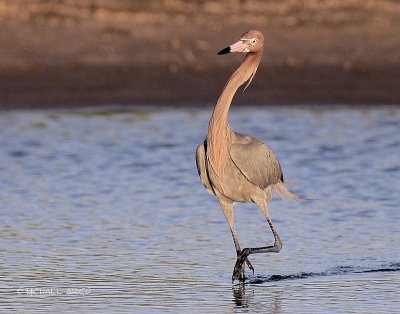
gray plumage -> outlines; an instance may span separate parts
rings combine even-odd
[[[257,253],[278,252],[282,246],[282,242],[275,229],[269,216],[267,204],[272,198],[272,190],[276,189],[283,194],[295,199],[298,198],[284,187],[282,169],[275,155],[266,145],[256,138],[234,132],[228,126],[228,113],[232,98],[239,86],[252,79],[260,62],[264,46],[264,39],[262,33],[258,31],[249,31],[241,37],[238,42],[220,51],[219,55],[231,52],[241,52],[247,54],[239,68],[233,73],[219,98],[209,123],[208,133],[204,143],[198,146],[196,152],[196,165],[202,183],[209,193],[218,197],[223,212],[229,225],[233,238],[237,254],[237,259],[232,276],[232,280],[238,279],[244,281],[244,262],[255,272],[248,258],[249,254]],[[246,248],[241,251],[234,223],[233,206],[235,202],[253,202],[258,205],[263,212],[269,224],[275,239],[274,245],[258,248]]]
[[[246,191],[243,197],[238,196],[244,193],[238,193],[234,190],[234,195],[229,194],[224,196],[239,202],[247,202],[252,194],[252,190],[257,188],[264,190],[269,187],[283,181],[283,174],[279,162],[273,152],[262,142],[256,138],[234,132],[233,139],[229,151],[229,159],[228,166],[225,170],[224,178],[230,179],[230,185],[239,189],[242,185],[250,186],[250,191]],[[215,195],[213,182],[210,180],[209,173],[213,171],[207,164],[207,142],[205,139],[204,143],[199,145],[196,152],[196,164],[200,178],[204,186],[210,194]],[[233,177],[237,179],[237,183],[232,181]]]

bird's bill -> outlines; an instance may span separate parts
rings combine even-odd
[[[247,43],[245,40],[240,39],[240,40],[230,46],[225,48],[218,52],[218,56],[219,55],[230,53],[237,52],[241,53],[248,52],[248,48]]]

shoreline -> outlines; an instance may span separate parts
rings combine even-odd
[[[181,67],[172,71],[169,67],[134,65],[74,65],[65,66],[32,67],[28,68],[12,67],[0,69],[0,109],[59,108],[74,108],[84,106],[118,105],[143,106],[149,105],[162,106],[210,106],[214,104],[234,67],[211,67],[205,68]],[[293,66],[285,65],[270,65],[262,64],[249,88],[243,93],[240,88],[234,98],[234,105],[277,105],[281,104],[294,105],[330,104],[369,105],[400,104],[400,81],[398,77],[400,65],[371,65],[361,64],[348,68],[337,65],[318,65],[310,64]]]
[[[218,1],[182,0],[116,1],[88,0],[54,1],[4,0],[0,8],[0,38],[2,45],[0,52],[0,108],[75,108],[79,106],[121,105],[194,106],[214,105],[230,75],[239,64],[243,56],[237,54],[227,57],[217,56],[217,52],[238,39],[248,29],[257,29],[263,32],[266,44],[263,58],[253,81],[244,94],[240,88],[234,99],[234,105],[313,104],[400,104],[400,2],[392,0],[366,1],[359,0],[293,1],[240,1],[224,0]]]

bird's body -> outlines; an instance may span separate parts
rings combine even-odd
[[[252,202],[256,198],[264,197],[270,199],[271,186],[283,182],[283,177],[280,165],[277,159],[273,153],[266,145],[256,138],[231,131],[232,135],[229,147],[229,154],[225,162],[224,171],[220,178],[218,174],[213,168],[207,157],[208,150],[207,141],[198,146],[196,154],[197,164],[200,178],[203,184],[209,193],[218,197],[237,202]]]
[[[278,252],[282,246],[282,242],[276,232],[269,215],[267,204],[272,198],[272,190],[276,189],[293,198],[297,198],[284,187],[281,167],[274,153],[263,143],[255,137],[240,134],[231,130],[228,123],[228,112],[233,97],[237,89],[248,80],[250,84],[260,62],[264,46],[264,37],[259,31],[249,31],[236,43],[227,48],[221,50],[219,54],[223,54],[231,52],[243,52],[247,54],[240,66],[231,76],[218,100],[209,123],[207,136],[203,144],[199,145],[196,151],[196,162],[199,175],[204,186],[209,193],[218,197],[223,212],[230,227],[237,253],[237,259],[233,274],[232,279],[244,280],[244,262],[254,271],[252,266],[247,258],[249,254],[257,253]],[[235,202],[253,202],[261,208],[269,224],[275,238],[275,245],[259,248],[248,248],[241,250],[234,225],[233,206]]]

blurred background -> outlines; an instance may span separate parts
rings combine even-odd
[[[0,0],[0,312],[37,313],[49,312],[120,313],[243,313],[399,313],[400,261],[400,105],[400,1],[382,0],[177,1],[173,0]],[[237,91],[228,119],[233,130],[256,137],[268,144],[278,157],[290,190],[305,200],[301,204],[285,202],[278,197],[270,204],[272,219],[285,245],[279,254],[255,254],[250,257],[256,271],[245,287],[230,284],[236,254],[229,229],[216,198],[209,196],[199,180],[195,162],[196,146],[204,141],[212,108],[228,77],[241,62],[243,54],[217,56],[217,52],[236,41],[250,28],[263,31],[266,45],[262,63],[247,92]],[[238,204],[235,216],[241,247],[266,246],[274,240],[261,211],[253,204]]]
[[[33,107],[111,104],[152,104],[201,105],[213,103],[230,73],[239,63],[242,56],[217,56],[216,52],[237,40],[242,33],[252,28],[262,30],[266,39],[266,51],[260,68],[250,90],[238,102],[255,104],[295,103],[400,103],[400,0],[285,0],[281,1],[233,0],[218,1],[140,0],[0,0],[0,107]]]

